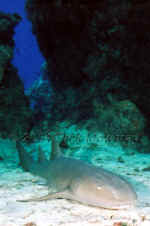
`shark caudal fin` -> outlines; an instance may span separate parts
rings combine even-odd
[[[20,141],[17,141],[16,144],[16,149],[17,147],[20,163],[21,165],[24,170],[27,171],[31,172],[31,173],[45,178],[46,177],[46,173],[48,164],[48,161],[45,159],[47,158],[43,159],[44,157],[39,156],[39,161],[35,161],[31,156],[24,148],[22,144],[21,145]],[[41,150],[40,151],[41,153]]]
[[[55,136],[51,137],[52,142],[51,143],[51,151],[49,160],[47,160],[41,148],[39,146],[38,151],[38,159],[36,162],[32,157],[24,148],[20,141],[16,141],[16,148],[17,148],[20,161],[20,163],[22,167],[25,171],[28,171],[32,173],[33,174],[47,178],[48,173],[47,171],[50,166],[51,162],[51,160],[53,160],[61,156],[62,155],[60,150],[59,143],[56,139],[56,137]]]

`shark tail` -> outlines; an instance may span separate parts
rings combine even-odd
[[[45,178],[46,173],[45,173],[47,169],[48,161],[42,159],[42,161],[35,161],[32,157],[24,148],[20,141],[16,141],[16,149],[17,147],[20,163],[22,167],[25,171],[29,171],[31,173]]]

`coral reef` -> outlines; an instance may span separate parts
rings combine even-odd
[[[110,2],[109,6],[103,1],[99,2],[95,1],[79,1],[75,4],[74,1],[62,2],[61,0],[59,5],[56,1],[51,1],[46,0],[42,1],[38,0],[27,0],[27,11],[29,19],[33,22],[33,32],[36,34],[40,48],[46,59],[48,67],[49,75],[53,88],[57,91],[57,95],[64,95],[66,89],[72,89],[76,96],[71,98],[74,99],[77,105],[80,99],[82,99],[82,92],[86,96],[95,95],[95,90],[100,95],[101,93],[98,86],[107,77],[111,80],[120,75],[120,69],[122,60],[121,56],[121,44],[124,38],[125,29],[123,23],[119,25],[117,14],[121,14],[122,20],[123,22],[128,16],[120,13],[126,11],[127,6],[121,2],[119,5],[118,2],[113,3]],[[92,94],[89,94],[89,88],[92,88]],[[88,97],[89,106],[91,102]],[[71,97],[66,97],[65,102],[67,102],[67,98]],[[111,11],[115,8],[114,12]]]
[[[66,119],[76,123],[84,124],[86,120],[95,119],[95,110],[94,103],[100,103],[105,108],[109,107],[109,96],[121,103],[126,100],[135,105],[140,112],[141,120],[149,118],[150,107],[149,88],[149,73],[150,69],[149,56],[150,35],[148,31],[150,22],[150,18],[149,14],[150,4],[135,0],[130,3],[121,0],[93,1],[71,0],[67,1],[31,0],[27,0],[26,9],[29,18],[32,23],[33,31],[37,38],[41,50],[47,62],[47,74],[52,86],[53,92],[53,96],[51,104],[51,122],[62,121]],[[149,133],[149,125],[147,122],[145,132]]]
[[[111,104],[110,105],[106,107],[102,105],[99,103],[95,103],[95,115],[97,119],[96,121],[97,123],[97,127],[104,133],[107,140],[119,142],[125,146],[129,146],[132,142],[132,144],[138,142],[144,134],[145,124],[145,119],[135,104],[129,100],[117,101],[113,100]]]

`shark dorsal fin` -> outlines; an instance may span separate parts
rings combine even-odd
[[[43,152],[40,146],[38,146],[38,162],[41,163],[45,162],[46,160],[45,154]]]
[[[53,160],[57,158],[61,155],[61,151],[59,146],[59,142],[57,140],[55,136],[53,136],[51,140],[51,153],[50,160]]]

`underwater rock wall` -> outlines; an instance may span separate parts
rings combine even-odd
[[[79,121],[93,116],[93,100],[98,98],[100,102],[107,102],[107,93],[114,93],[119,99],[128,97],[127,87],[128,85],[119,80],[124,75],[121,69],[123,60],[122,53],[122,43],[125,38],[126,33],[123,21],[127,20],[128,5],[124,4],[124,0],[119,3],[118,1],[70,1],[28,0],[26,7],[29,19],[32,21],[33,27],[33,32],[36,34],[40,48],[47,61],[49,73],[49,78],[56,93],[54,97],[54,116],[59,118],[61,114],[61,119],[70,118]],[[120,97],[120,90],[123,90]]]
[[[30,111],[27,97],[25,97],[23,84],[18,75],[17,70],[11,63],[13,57],[14,43],[13,38],[14,30],[15,26],[19,23],[21,19],[19,15],[15,14],[11,15],[0,12],[0,137],[4,138],[8,138],[15,139],[23,136],[26,131],[28,127],[29,119],[31,115],[31,111]]]
[[[65,1],[49,0],[27,0],[26,7],[27,14],[33,25],[33,31],[36,35],[41,50],[47,61],[47,65],[48,77],[52,85],[53,90],[52,107],[51,115],[53,122],[57,121],[70,120],[75,123],[80,123],[90,119],[94,119],[97,125],[97,109],[101,105],[102,109],[108,107],[113,107],[114,105],[110,99],[114,101],[114,103],[122,101],[127,101],[138,108],[142,115],[140,119],[141,131],[136,133],[143,133],[143,117],[149,118],[150,107],[149,88],[150,84],[149,80],[150,66],[149,58],[150,34],[148,30],[150,22],[150,18],[149,14],[150,4],[135,0],[130,3],[120,0],[95,1],[69,0]],[[135,128],[131,119],[131,124]]]
[[[103,99],[107,99],[106,95],[110,93],[118,99],[124,99],[128,97],[138,105],[142,105],[142,109],[145,114],[147,110],[146,103],[143,108],[143,102],[148,101],[147,96],[142,97],[143,91],[143,86],[148,90],[146,79],[148,80],[149,57],[148,48],[150,35],[147,31],[150,20],[148,13],[149,4],[141,4],[136,1],[130,4],[118,0],[96,1],[71,1],[28,0],[26,6],[28,16],[33,25],[33,32],[36,34],[40,48],[48,63],[48,69],[53,72],[49,77],[55,90],[57,90],[57,95],[64,93],[64,103],[69,99],[67,89],[73,89],[74,96],[71,97],[77,105],[86,95],[90,106],[94,96]],[[82,108],[86,108],[85,100]],[[142,21],[138,16],[142,14]],[[141,97],[143,101],[139,103]],[[138,77],[139,82],[135,81]],[[67,93],[65,96],[65,90]]]

